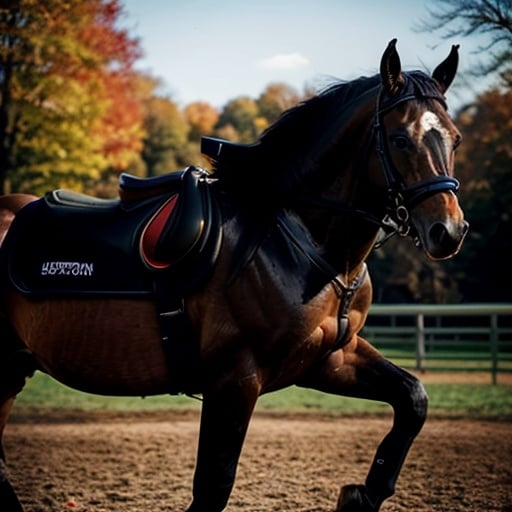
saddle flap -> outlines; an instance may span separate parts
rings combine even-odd
[[[203,251],[205,242],[213,232],[220,237],[220,217],[217,211],[212,206],[211,192],[206,181],[207,172],[190,166],[182,175],[182,182],[179,194],[174,195],[160,207],[147,224],[140,238],[140,254],[143,261],[149,268],[156,270],[166,269],[178,263],[189,255],[193,251]]]

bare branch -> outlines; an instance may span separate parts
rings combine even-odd
[[[413,29],[417,32],[439,32],[442,39],[452,39],[461,37],[484,36],[489,39],[478,47],[475,53],[483,55],[485,62],[474,66],[470,73],[474,76],[484,76],[494,72],[506,82],[506,77],[511,75],[512,69],[512,0],[433,0],[434,6],[427,7],[428,19],[420,21]]]

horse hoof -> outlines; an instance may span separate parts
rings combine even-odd
[[[13,512],[24,512],[23,508],[16,495],[12,487],[8,481],[4,479],[4,481],[0,483],[0,505],[1,509],[6,511]]]
[[[364,485],[346,485],[341,488],[335,512],[378,512],[372,505],[369,499]]]

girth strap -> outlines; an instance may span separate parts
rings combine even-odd
[[[199,342],[193,331],[192,325],[185,310],[185,301],[182,294],[173,286],[169,286],[166,280],[157,278],[154,282],[155,301],[157,306],[162,344],[166,356],[170,379],[168,392],[172,395],[193,393],[198,391],[190,387],[193,379],[196,387],[199,370],[200,359],[199,354]]]

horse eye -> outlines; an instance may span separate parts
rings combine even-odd
[[[409,139],[406,136],[402,135],[397,135],[392,138],[392,143],[396,149],[401,150],[406,150],[410,148],[411,146]]]

